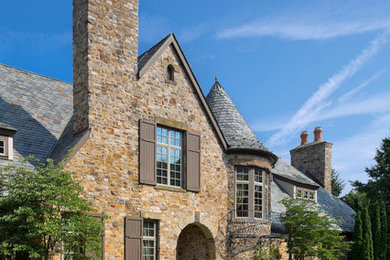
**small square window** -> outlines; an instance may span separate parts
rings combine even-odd
[[[303,194],[302,190],[298,189],[297,188],[296,197],[298,198],[302,198],[302,194]]]

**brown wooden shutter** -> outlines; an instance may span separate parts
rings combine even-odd
[[[157,180],[156,171],[156,123],[144,120],[140,120],[140,153],[139,164],[140,164],[139,171],[139,179],[140,183],[147,184],[156,185]]]
[[[201,139],[200,135],[195,133],[187,132],[186,135],[186,176],[185,180],[186,184],[186,189],[190,191],[200,192],[200,172],[201,164],[200,160],[201,154],[200,155],[201,147]]]
[[[126,217],[125,220],[125,260],[141,260],[142,258],[142,249],[143,243],[142,239],[143,225],[143,219],[141,218]]]

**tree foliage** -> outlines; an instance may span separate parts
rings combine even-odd
[[[346,203],[356,212],[357,212],[369,204],[367,203],[369,203],[365,193],[361,192],[353,191],[351,191],[343,197],[342,196],[342,200]]]
[[[330,216],[325,214],[319,210],[316,204],[308,201],[289,199],[284,199],[280,202],[286,207],[286,212],[283,214],[282,219],[283,223],[287,230],[288,235],[287,246],[290,259],[294,259],[298,260],[302,259],[306,256],[318,257],[321,259],[338,259],[343,254],[340,249],[348,249],[350,244],[344,241],[341,232],[337,226],[337,222]]]
[[[365,170],[368,175],[370,179],[367,183],[362,183],[359,181],[353,181],[352,186],[358,191],[367,193],[367,197],[374,201],[378,200],[379,201],[384,200],[385,203],[389,211],[390,201],[390,138],[384,138],[379,149],[377,149],[374,159],[377,163],[370,168],[366,168]],[[386,214],[390,214],[388,210]]]
[[[388,226],[386,210],[386,206],[383,200],[380,204],[381,216],[381,239],[380,237],[381,244],[378,250],[382,253],[380,254],[379,259],[381,260],[386,260],[387,256],[388,248],[387,244],[388,238]]]
[[[332,175],[331,182],[332,194],[336,197],[338,197],[341,193],[345,186],[345,181],[341,179],[340,174],[334,169],[332,169]]]
[[[373,245],[374,258],[372,259],[380,259],[381,251],[381,215],[380,204],[377,200],[376,202],[372,204],[372,206],[370,210],[371,216],[370,215]]]
[[[359,210],[356,215],[354,229],[353,238],[352,255],[352,259],[356,259],[357,260],[361,259],[361,253],[363,238],[363,225],[361,215],[361,211]]]
[[[78,182],[74,181],[72,173],[64,170],[62,165],[56,165],[49,159],[46,164],[39,163],[34,169],[30,170],[24,168],[8,167],[0,170],[0,256],[11,257],[17,256],[26,259],[50,259],[55,253],[64,244],[73,249],[77,259],[88,259],[87,252],[94,252],[99,255],[102,240],[101,235],[103,231],[102,220],[94,217],[90,214],[93,210],[90,203],[83,196],[83,189]]]
[[[369,177],[368,183],[363,183],[359,181],[355,181],[351,184],[358,192],[365,193],[367,198],[373,201],[384,201],[385,214],[381,213],[382,216],[386,215],[389,216],[390,212],[390,137],[388,137],[383,139],[381,144],[376,152],[376,156],[374,157],[375,163],[374,165],[365,169],[365,170]],[[381,222],[381,232],[386,232],[386,235],[382,235],[382,243],[384,240],[387,244],[387,233],[389,232],[387,224],[389,219],[384,220],[384,218]],[[389,245],[385,245],[383,251],[388,254],[389,250],[387,249]],[[386,256],[390,259],[390,255]],[[387,230],[383,230],[384,227]]]
[[[361,252],[362,258],[360,259],[369,260],[373,260],[374,258],[374,253],[372,235],[371,224],[370,217],[368,211],[368,207],[365,207],[362,211],[362,221],[363,225],[362,226],[363,232],[363,236]]]

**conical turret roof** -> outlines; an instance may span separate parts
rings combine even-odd
[[[275,157],[258,139],[254,132],[249,126],[231,99],[216,78],[215,82],[206,98],[209,106],[227,142],[230,149],[246,149],[263,151],[264,152]]]

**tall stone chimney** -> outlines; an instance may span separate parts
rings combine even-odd
[[[131,88],[136,79],[138,48],[138,0],[73,0],[73,79],[74,85],[73,92],[74,96],[73,101],[74,115],[73,120],[73,132],[76,134],[86,129],[106,129],[114,121],[106,115],[120,112],[120,108],[116,104],[121,104],[120,100],[125,99],[126,88]]]
[[[306,135],[302,138],[302,132],[301,137],[301,145],[291,150],[290,151],[291,161],[291,165],[293,166],[302,172],[310,176],[329,192],[331,192],[331,180],[332,172],[331,155],[332,143],[327,142],[322,140],[322,128],[316,127],[314,131],[314,141],[310,143],[305,142]]]

